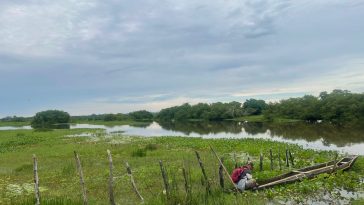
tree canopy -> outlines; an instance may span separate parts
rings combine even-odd
[[[334,123],[358,122],[364,120],[364,94],[355,93],[345,90],[333,90],[331,93],[323,92],[317,97],[310,95],[306,95],[302,97],[283,100],[277,103],[270,103],[264,113],[266,118],[271,119],[278,117],[297,119],[308,121],[314,121],[321,120]]]
[[[34,128],[48,128],[56,124],[67,123],[71,122],[70,121],[70,115],[66,112],[58,110],[48,110],[46,111],[38,112],[33,118],[31,125]]]

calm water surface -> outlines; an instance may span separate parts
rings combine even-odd
[[[108,126],[102,125],[80,124],[71,125],[69,129],[82,128],[96,128],[105,129],[107,133],[118,132],[123,132],[124,135],[130,135],[150,137],[157,136],[182,136],[208,138],[253,138],[268,139],[283,142],[293,143],[301,145],[305,148],[310,148],[320,150],[337,150],[343,153],[364,155],[364,127],[360,126],[350,127],[339,127],[329,124],[288,123],[283,124],[261,123],[224,122],[175,122],[163,123],[152,122],[135,125]],[[0,130],[27,129],[31,129],[31,126],[15,127],[6,126],[8,127],[0,127]]]

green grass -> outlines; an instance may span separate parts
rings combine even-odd
[[[290,170],[285,167],[280,171],[278,167],[278,160],[274,161],[275,170],[271,171],[268,157],[269,149],[272,148],[276,160],[279,149],[283,159],[283,150],[288,148],[292,151],[295,158],[296,168],[330,160],[335,156],[335,152],[318,152],[311,150],[305,150],[295,145],[255,139],[210,139],[175,137],[146,138],[138,137],[107,137],[102,130],[77,129],[73,130],[59,130],[44,132],[28,130],[0,131],[0,204],[31,204],[34,196],[32,188],[33,177],[32,162],[32,154],[36,154],[38,159],[41,196],[44,204],[81,204],[81,191],[73,154],[74,149],[80,154],[90,204],[108,204],[108,180],[109,170],[106,150],[109,149],[112,153],[114,165],[114,193],[117,204],[136,204],[140,201],[132,190],[124,163],[128,161],[132,169],[136,183],[147,204],[265,204],[269,200],[286,199],[301,201],[310,196],[315,195],[319,191],[332,191],[338,187],[342,187],[353,190],[363,190],[363,186],[356,181],[364,176],[364,158],[359,158],[352,170],[337,175],[324,175],[316,179],[274,188],[266,191],[254,192],[249,191],[236,195],[219,189],[218,163],[209,148],[210,144],[225,160],[225,164],[230,173],[234,168],[234,152],[240,165],[245,163],[249,157],[254,160],[257,168],[260,151],[264,153],[264,171],[254,170],[254,177],[260,181]],[[172,188],[171,195],[168,201],[163,191],[163,184],[158,161],[162,160],[167,170],[170,184]],[[206,194],[205,187],[202,183],[202,174],[194,153],[195,149],[199,152],[205,167],[212,189],[210,194]],[[188,175],[189,192],[185,192],[182,170],[185,165]],[[77,137],[76,135],[86,132],[94,133],[93,137]],[[232,188],[226,177],[225,184],[227,188]]]

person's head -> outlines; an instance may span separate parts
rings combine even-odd
[[[248,167],[249,165],[252,170],[254,167],[254,165],[252,161],[250,159],[247,164]]]

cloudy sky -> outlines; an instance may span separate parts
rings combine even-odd
[[[156,111],[162,108],[187,102],[243,101],[250,97],[272,100],[318,93],[325,90],[330,91],[337,88],[350,90],[354,92],[364,92],[364,0],[322,0],[318,1],[294,0],[142,0],[135,1],[125,0],[12,0],[14,1],[0,1],[0,117],[11,115],[32,115],[36,112],[47,109],[62,109],[74,115],[95,113],[126,112],[141,109]]]

